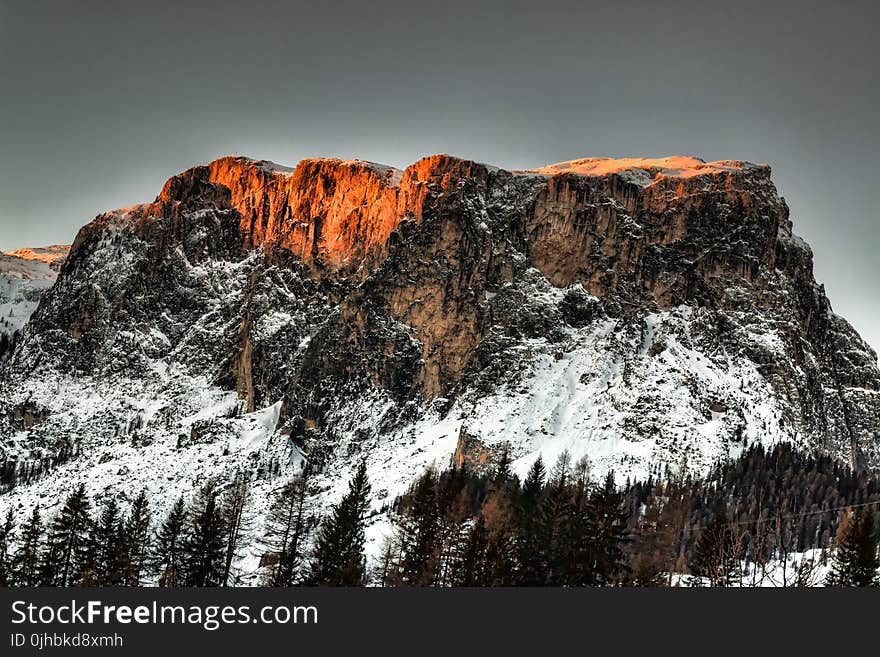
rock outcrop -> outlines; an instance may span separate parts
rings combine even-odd
[[[550,460],[563,449],[590,456],[596,466],[642,475],[663,466],[707,468],[715,459],[734,456],[751,443],[789,440],[808,450],[829,452],[859,468],[880,469],[880,377],[874,353],[832,308],[813,276],[811,249],[796,236],[767,166],[733,161],[706,163],[693,158],[576,160],[529,171],[511,171],[439,154],[400,170],[359,160],[309,159],[292,170],[268,162],[230,156],[171,177],[153,202],[102,214],[80,231],[55,285],[44,297],[4,370],[6,385],[0,401],[8,410],[31,402],[43,412],[26,442],[0,412],[0,447],[8,459],[29,459],[85,432],[108,449],[134,431],[139,445],[197,450],[239,435],[251,417],[272,418],[263,441],[245,441],[263,459],[270,444],[304,454],[334,483],[358,454],[368,455],[378,482],[401,482],[432,458],[451,456],[460,435],[489,455],[504,443],[522,469],[540,452]],[[100,386],[114,382],[100,412],[50,394],[84,384]],[[213,419],[195,403],[198,387],[241,399]],[[116,391],[139,389],[152,400],[149,413],[129,396],[120,402]],[[217,462],[236,456],[227,447]]]

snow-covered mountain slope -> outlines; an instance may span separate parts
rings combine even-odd
[[[41,294],[53,284],[61,265],[69,249],[68,245],[55,245],[46,247],[20,249],[10,252],[0,252],[0,335],[4,334],[10,337],[24,326],[36,308]]]
[[[58,271],[61,265],[66,258],[71,245],[63,245],[57,244],[48,246],[36,247],[27,247],[13,250],[8,252],[4,252],[3,255],[9,256],[29,261],[42,262],[49,264],[53,270]]]
[[[294,170],[244,158],[225,158],[172,177],[154,202],[105,213],[81,230],[54,286],[45,294],[3,371],[0,392],[0,503],[25,513],[35,501],[50,508],[74,484],[83,480],[94,495],[128,498],[145,486],[159,511],[212,478],[227,482],[237,470],[252,475],[257,536],[269,494],[308,459],[317,473],[322,504],[338,499],[358,462],[366,458],[377,510],[393,500],[426,466],[457,460],[482,465],[506,447],[522,474],[540,454],[551,463],[561,451],[590,456],[595,476],[611,468],[622,476],[643,476],[670,467],[702,472],[716,459],[735,457],[749,444],[791,441],[804,450],[827,452],[857,467],[879,469],[880,376],[875,355],[846,322],[835,315],[812,275],[811,251],[796,235],[766,166],[730,161],[707,164],[693,158],[611,161],[591,158],[517,173],[439,154],[401,171],[357,160],[307,159]],[[261,549],[255,540],[241,567],[253,572]],[[384,527],[377,519],[369,534],[377,547]]]

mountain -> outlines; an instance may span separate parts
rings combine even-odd
[[[0,455],[4,502],[23,513],[36,503],[52,507],[60,491],[84,481],[93,495],[128,499],[145,487],[160,509],[209,480],[229,481],[240,470],[253,475],[252,496],[259,516],[269,495],[308,457],[325,502],[338,499],[357,464],[366,458],[377,509],[390,502],[428,465],[454,459],[480,468],[508,448],[521,475],[540,453],[551,464],[562,451],[590,458],[594,472],[642,477],[668,467],[703,473],[718,459],[734,458],[757,443],[789,442],[805,452],[829,454],[859,469],[880,470],[880,374],[875,353],[832,308],[812,273],[812,252],[797,236],[766,165],[685,157],[574,160],[528,171],[510,171],[446,155],[433,155],[402,170],[359,160],[307,159],[293,169],[240,157],[226,157],[171,177],[153,202],[107,212],[81,229],[54,285],[44,295],[3,368],[0,395]],[[242,562],[244,571],[255,570],[260,551],[256,545]],[[378,518],[370,529],[374,547],[385,529]]]
[[[22,328],[36,308],[41,294],[53,284],[61,265],[69,249],[69,245],[54,245],[44,247],[19,249],[9,252],[0,252],[0,340],[5,339],[4,345],[8,345],[14,334]],[[7,349],[0,347],[0,360],[4,357]]]
[[[48,264],[52,270],[57,272],[65,259],[70,249],[70,245],[53,245],[48,246],[29,248],[22,248],[7,252],[2,252],[2,255],[27,261],[43,262]]]

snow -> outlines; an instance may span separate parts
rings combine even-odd
[[[622,345],[616,320],[608,320],[586,329],[571,331],[563,350],[542,340],[532,340],[522,348],[532,354],[526,359],[523,380],[508,383],[494,394],[480,397],[463,394],[449,415],[469,418],[463,425],[466,432],[492,446],[510,442],[517,472],[523,476],[539,454],[549,466],[566,450],[576,460],[586,454],[597,474],[613,470],[620,476],[646,478],[655,464],[674,462],[687,455],[689,469],[703,472],[719,458],[736,457],[744,445],[738,434],[750,442],[773,443],[786,434],[779,426],[780,415],[771,388],[750,362],[715,362],[686,345],[692,309],[683,306],[672,311],[650,314],[645,319],[645,335]],[[659,335],[665,347],[653,357],[648,351]],[[709,406],[721,399],[729,411],[713,412]]]
[[[811,549],[803,552],[775,556],[762,566],[758,564],[744,560],[740,564],[740,574],[730,582],[730,587],[773,588],[798,586],[822,587],[831,570],[831,556],[830,551],[819,549]],[[680,573],[672,573],[670,577],[672,587],[710,586],[708,580]],[[802,579],[798,581],[798,570],[800,565]]]
[[[683,179],[706,175],[728,174],[748,168],[767,166],[755,165],[742,161],[725,160],[707,163],[701,159],[690,156],[673,156],[660,158],[625,157],[621,158],[599,157],[577,159],[548,165],[523,172],[553,175],[568,173],[589,176],[605,176],[613,173],[624,174],[630,181],[645,187],[660,178],[679,178]]]
[[[256,164],[266,171],[272,173],[287,175],[292,174],[295,169],[291,167],[279,164],[269,160],[259,160]]]
[[[290,325],[294,318],[290,313],[282,311],[274,311],[258,318],[255,330],[257,335],[260,339],[267,339],[285,327]]]
[[[282,399],[272,405],[253,413],[249,416],[247,421],[251,424],[250,428],[246,429],[242,435],[242,441],[244,448],[252,451],[258,449],[266,443],[267,438],[273,434],[277,426],[280,414]]]
[[[287,444],[277,445],[272,441],[281,406],[280,401],[253,413],[234,415],[241,403],[234,393],[217,389],[206,380],[187,375],[176,368],[158,369],[142,384],[120,378],[113,381],[62,376],[41,378],[20,395],[59,413],[39,431],[56,435],[77,434],[76,427],[88,424],[96,429],[91,435],[82,435],[81,456],[59,467],[29,485],[19,485],[0,499],[0,506],[22,515],[38,504],[44,514],[52,514],[69,491],[82,481],[98,503],[112,495],[125,506],[143,487],[147,489],[157,520],[180,495],[187,497],[211,479],[225,484],[239,470],[251,472],[274,456],[282,458],[288,476],[301,458]],[[273,485],[271,478],[255,479],[252,491],[253,508],[257,516],[263,516]],[[189,440],[191,429],[210,422],[212,435],[210,441]],[[27,454],[32,432],[20,432],[9,449]]]
[[[42,292],[52,286],[57,276],[57,264],[66,256],[66,247],[60,246],[21,249],[7,253],[0,253],[0,334],[11,334],[23,327],[36,309]]]
[[[26,260],[45,262],[51,264],[64,262],[71,245],[51,245],[40,247],[28,247],[0,253],[0,255],[8,256]]]

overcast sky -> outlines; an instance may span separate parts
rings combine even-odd
[[[685,153],[708,159],[742,159],[772,164],[774,181],[791,208],[796,231],[814,246],[817,279],[825,284],[833,304],[876,347],[880,347],[877,243],[880,239],[874,195],[878,187],[878,11],[872,2],[639,2],[349,2],[68,2],[0,1],[0,249],[71,241],[79,227],[103,210],[152,199],[171,174],[224,154],[238,153],[291,165],[309,155],[356,157],[402,166],[433,152],[446,152],[510,168],[523,168],[584,156],[662,156]]]

